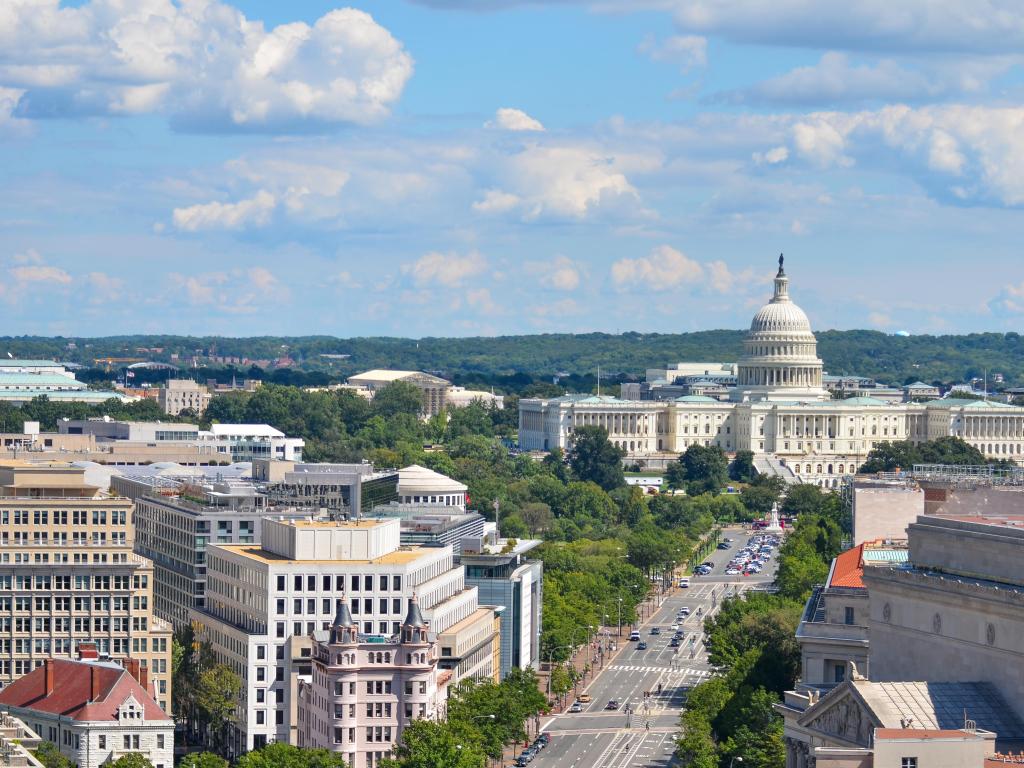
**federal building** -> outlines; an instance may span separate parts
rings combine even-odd
[[[520,400],[519,439],[523,450],[542,451],[570,448],[574,428],[593,425],[605,428],[612,443],[624,450],[626,460],[660,468],[693,445],[717,446],[729,454],[746,449],[754,453],[757,470],[783,476],[788,480],[837,488],[843,476],[852,476],[879,442],[909,440],[916,443],[956,435],[980,450],[986,457],[1020,459],[1024,450],[1024,408],[996,402],[952,398],[934,399],[923,402],[897,402],[868,395],[834,399],[826,384],[808,316],[789,296],[789,282],[781,256],[772,298],[754,316],[744,344],[744,354],[732,369],[717,363],[710,366],[698,384],[706,382],[708,391],[721,391],[724,399],[693,393],[667,399],[641,399],[649,385],[624,385],[624,397],[578,394]],[[652,388],[670,392],[672,382],[655,381]],[[668,372],[685,372],[694,365],[683,363]]]

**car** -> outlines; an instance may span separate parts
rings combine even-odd
[[[605,708],[607,710],[618,710],[619,706],[619,702],[613,699],[608,701]]]
[[[678,584],[679,588],[683,588],[686,589],[690,587],[690,582],[689,578],[684,577],[679,579]]]
[[[531,761],[533,757],[527,757],[521,754],[516,760],[514,764],[517,768],[522,768],[528,765]]]
[[[717,549],[722,550],[726,550],[731,549],[732,545],[725,542],[722,542],[717,545]]]
[[[583,707],[580,701],[576,701],[569,707],[568,712],[571,713],[579,713],[583,712]]]
[[[672,631],[676,631],[678,630],[680,625],[676,622],[674,622],[671,626]]]
[[[684,606],[679,610],[679,614],[683,616],[689,616],[691,611],[689,607]]]
[[[647,650],[648,646],[647,642],[643,641],[640,641],[637,646],[637,650]]]
[[[541,732],[537,737],[536,742],[542,742],[545,746],[550,743],[551,737],[550,733],[546,732]]]
[[[592,697],[588,693],[584,693],[577,696],[577,701],[581,703],[589,703],[592,701]]]
[[[660,635],[661,633],[661,628],[659,627],[652,627],[650,631],[651,636],[652,635]]]
[[[681,642],[679,638],[674,637],[670,640],[669,645],[669,647],[676,648],[680,647],[680,642]]]
[[[729,537],[727,537],[723,539],[723,542],[728,543],[733,543],[734,539]]]
[[[538,738],[534,740],[533,745],[532,743],[531,748],[534,748],[538,750],[542,750],[548,745],[548,741],[543,741]]]
[[[740,572],[737,568],[733,567],[729,567],[725,572],[726,575],[738,575]]]
[[[629,637],[630,641],[636,641],[640,640],[640,634],[638,630],[632,630]]]

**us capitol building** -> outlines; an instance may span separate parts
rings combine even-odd
[[[628,461],[654,468],[663,467],[692,445],[718,446],[726,452],[753,451],[757,470],[779,475],[789,480],[836,488],[843,476],[854,474],[878,442],[904,440],[920,442],[946,436],[959,436],[989,457],[1019,460],[1024,450],[1024,409],[999,402],[947,398],[918,403],[893,402],[862,396],[834,400],[823,386],[823,364],[817,355],[816,340],[805,312],[789,297],[789,280],[780,257],[772,299],[755,314],[744,344],[744,354],[735,367],[735,385],[728,392],[728,401],[692,394],[667,400],[646,400],[575,394],[547,399],[521,399],[519,406],[519,444],[523,450],[547,451],[570,446],[574,428],[592,424],[606,429],[612,442],[624,450]]]

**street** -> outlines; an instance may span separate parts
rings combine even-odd
[[[725,529],[721,536],[735,539],[732,550],[715,550],[707,559],[716,565],[712,575],[692,578],[690,589],[672,589],[656,612],[641,626],[641,639],[648,644],[647,650],[639,650],[637,641],[620,640],[621,648],[584,691],[592,697],[581,713],[557,715],[541,727],[552,736],[550,746],[542,751],[531,765],[565,768],[623,768],[637,766],[669,766],[672,760],[680,713],[687,691],[711,675],[703,642],[703,620],[720,606],[723,595],[772,582],[777,562],[774,556],[764,573],[749,577],[724,575],[725,564],[746,542],[750,534],[739,528]],[[678,609],[689,606],[691,613],[678,625],[685,634],[678,648],[670,648]],[[620,705],[614,712],[604,709],[611,699]],[[653,627],[660,627],[660,634],[650,634]]]

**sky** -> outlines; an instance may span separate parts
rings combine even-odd
[[[1021,330],[1024,323],[1024,23],[1016,0],[366,0],[348,5],[322,0],[2,0],[0,18],[0,334],[87,335],[132,333],[439,336],[606,331],[670,332],[743,327],[768,296],[779,252],[785,253],[792,294],[818,328],[866,328],[915,334]]]

